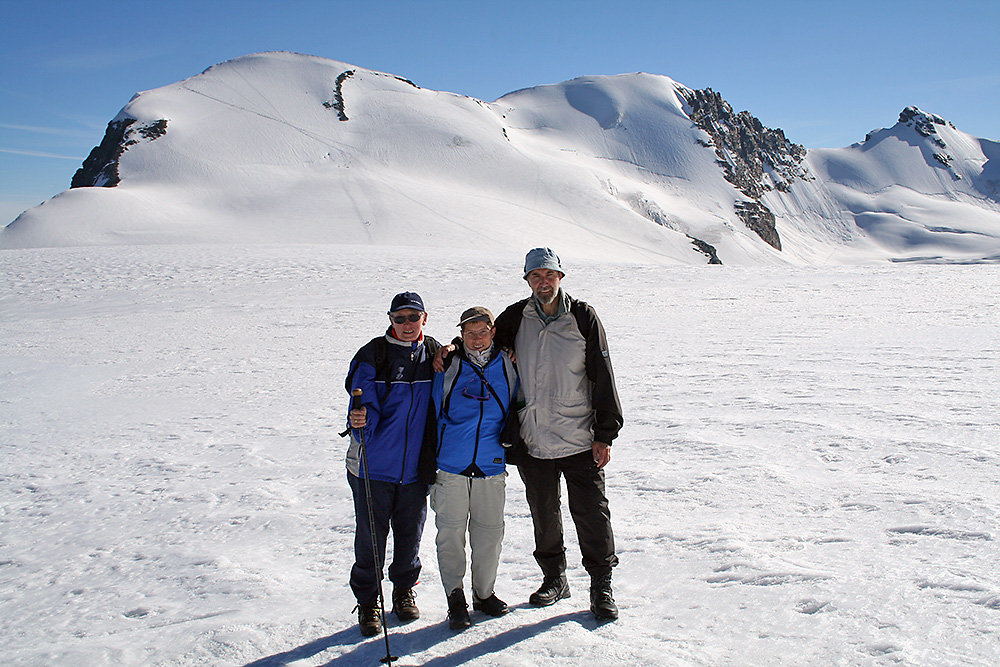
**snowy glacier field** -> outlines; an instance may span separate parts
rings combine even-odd
[[[513,467],[508,480],[507,530],[497,590],[513,612],[496,620],[475,612],[471,629],[450,632],[434,552],[432,512],[424,536],[419,620],[403,626],[390,616],[390,647],[401,665],[996,665],[1000,659],[1000,277],[996,265],[889,264],[821,267],[689,267],[564,260],[566,291],[595,305],[608,331],[626,422],[607,473],[620,560],[614,579],[621,620],[598,624],[588,612],[587,579],[568,517],[571,598],[539,610],[526,603],[539,581],[523,487]],[[523,253],[307,245],[175,246],[0,250],[0,664],[13,666],[188,665],[234,666],[377,665],[386,652],[384,638],[361,639],[346,578],[352,562],[353,512],[343,464],[344,374],[354,350],[386,327],[385,311],[394,292],[416,289],[431,310],[427,333],[447,341],[463,308],[481,303],[496,311],[528,293],[520,274]]]

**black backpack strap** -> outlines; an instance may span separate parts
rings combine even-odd
[[[437,352],[441,345],[437,340],[432,337],[425,335],[424,338],[424,344],[427,351],[428,357],[432,359]]]
[[[585,340],[590,338],[591,330],[592,322],[589,316],[587,303],[579,300],[572,300],[570,310],[575,317],[579,329]]]
[[[529,299],[522,299],[506,308],[496,319],[496,334],[495,343],[500,347],[509,349],[513,349],[517,334],[523,318],[523,310]]]
[[[434,400],[428,402],[428,413],[425,427],[424,438],[418,459],[418,475],[423,484],[434,485],[436,478],[437,464],[436,460],[438,435],[437,422],[437,413]],[[442,345],[432,337],[425,335],[424,340],[425,350],[429,363]]]
[[[361,356],[364,349],[369,346],[374,346],[376,380],[381,375],[387,375],[388,359],[388,343],[382,335],[371,340],[357,352],[351,362],[358,361]],[[350,393],[354,374],[357,370],[357,365],[355,365],[345,378],[345,390]]]
[[[386,385],[391,384],[391,379],[388,372],[388,342],[383,335],[373,340],[375,351],[375,379],[384,378]]]

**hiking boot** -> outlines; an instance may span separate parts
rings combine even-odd
[[[529,597],[529,602],[536,606],[549,606],[561,599],[570,598],[570,593],[568,583],[564,573],[556,576],[545,576],[539,589]]]
[[[461,630],[470,627],[471,621],[465,596],[462,589],[456,588],[447,596],[449,625],[452,630]]]
[[[507,604],[498,598],[495,594],[491,594],[488,598],[481,599],[473,593],[473,610],[481,611],[490,616],[499,617],[507,614],[509,610]]]
[[[376,635],[382,630],[382,621],[379,608],[377,603],[368,605],[362,604],[358,604],[355,609],[358,613],[359,619],[359,625],[362,636],[369,637]]]
[[[604,620],[614,620],[618,618],[619,614],[617,606],[613,597],[611,582],[611,573],[602,576],[592,578],[590,593],[591,599],[591,610],[597,619]]]
[[[413,588],[403,590],[398,590],[394,589],[392,597],[393,604],[392,608],[392,612],[396,614],[398,618],[401,622],[409,622],[417,619],[421,616],[415,601],[415,593]]]

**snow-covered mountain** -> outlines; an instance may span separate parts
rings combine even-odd
[[[182,82],[136,95],[109,125],[107,134],[73,179],[73,188],[26,212],[0,232],[0,248],[131,243],[320,243],[518,250],[544,244],[579,257],[692,264],[720,261],[729,264],[850,262],[884,260],[1000,261],[1000,144],[964,134],[940,118],[908,106],[895,126],[871,133],[864,142],[846,148],[806,150],[744,111],[736,114],[717,92],[690,89],[662,76],[644,74],[592,77],[517,91],[490,103],[460,95],[424,89],[399,77],[320,58],[288,53],[265,53],[225,62]]]

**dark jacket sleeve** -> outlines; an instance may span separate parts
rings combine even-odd
[[[618,395],[604,327],[592,306],[581,302],[580,306],[584,309],[583,313],[588,323],[588,335],[586,341],[586,372],[593,385],[592,404],[595,412],[594,435],[595,441],[611,444],[618,435],[623,423],[622,409]]]
[[[438,437],[437,414],[434,401],[432,396],[428,406],[428,413],[425,425],[424,437],[418,460],[418,477],[421,483],[432,485],[436,482],[437,464],[437,451]],[[429,336],[425,336],[425,350],[426,358],[423,362],[430,367],[434,354],[440,346],[439,342]],[[430,373],[433,379],[433,369]]]
[[[495,320],[495,331],[494,344],[501,349],[513,350],[517,331],[519,327],[525,305],[529,299],[524,299],[507,307]],[[510,444],[506,454],[506,463],[513,465],[521,465],[527,456],[526,446],[520,435],[520,429],[517,405],[510,409],[507,420],[501,433],[502,442]]]
[[[420,482],[428,485],[432,485],[436,482],[437,462],[436,452],[437,448],[437,423],[436,416],[433,412],[433,401],[431,401],[431,408],[425,426],[424,440],[420,452],[418,462],[418,477]]]
[[[495,320],[495,333],[494,344],[501,348],[512,350],[514,347],[516,333],[519,327],[524,308],[528,300],[524,299],[507,307]]]

